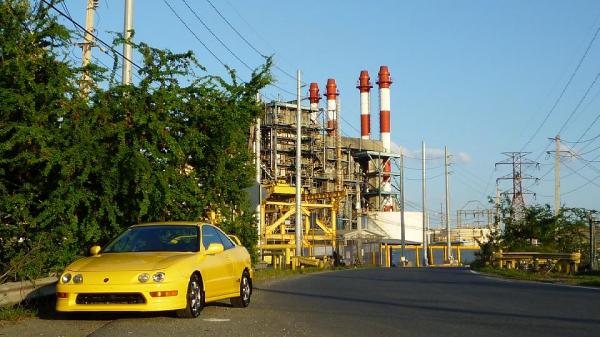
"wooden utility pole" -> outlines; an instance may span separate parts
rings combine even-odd
[[[91,54],[92,48],[94,44],[93,38],[94,26],[94,18],[96,9],[98,5],[98,0],[88,0],[86,10],[86,31],[84,37],[84,41],[81,45],[82,49],[82,67],[84,68],[90,64],[91,60]],[[84,70],[82,75],[80,84],[80,88],[85,95],[89,90],[90,81],[90,77],[87,71],[88,70]]]

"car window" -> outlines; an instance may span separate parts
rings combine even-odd
[[[211,243],[218,243],[222,244],[222,242],[220,238],[219,239],[218,231],[214,228],[212,226],[204,225],[202,228],[202,242],[206,250],[208,248]]]
[[[217,230],[217,233],[219,237],[220,238],[225,250],[235,247],[235,246],[231,240],[224,234],[221,231]]]
[[[194,225],[166,225],[159,225],[139,226],[131,227],[109,244],[104,250],[105,253],[135,252],[156,251],[189,252],[196,252],[199,250],[198,227]]]

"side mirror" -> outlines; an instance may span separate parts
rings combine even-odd
[[[93,256],[97,256],[99,253],[101,249],[101,247],[97,245],[95,245],[90,248],[90,255]]]
[[[233,235],[228,235],[228,236],[236,245],[240,246],[242,245],[241,242],[237,236]]]
[[[224,251],[224,246],[220,243],[211,243],[207,249],[206,252],[207,255],[214,255],[220,253]]]

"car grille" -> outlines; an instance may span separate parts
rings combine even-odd
[[[77,295],[76,302],[78,304],[142,304],[146,303],[144,296],[140,293],[83,293]]]

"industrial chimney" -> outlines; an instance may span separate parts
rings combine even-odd
[[[313,82],[314,83],[310,83],[309,93],[310,107],[310,111],[311,121],[316,124],[317,122],[319,106],[320,97],[319,96],[319,88],[317,83]]]
[[[361,124],[361,138],[366,140],[370,139],[370,133],[371,135],[370,126],[370,90],[372,86],[370,82],[370,78],[367,70],[361,70],[359,78],[359,84],[357,87],[360,92],[360,102]]]
[[[390,86],[392,82],[390,74],[387,66],[381,66],[378,75],[379,75],[379,79],[377,83],[379,86],[380,110],[380,127],[381,139],[383,146],[384,152],[391,152],[390,125]]]
[[[336,126],[336,115],[337,109],[336,98],[339,94],[338,93],[336,84],[335,79],[328,79],[326,87],[326,92],[325,96],[327,97],[327,130],[328,136],[331,136],[335,134]]]
[[[383,147],[383,151],[387,153],[391,152],[390,121],[390,86],[392,82],[388,67],[383,65],[380,68],[378,75],[379,78],[377,83],[379,86],[380,110],[380,129],[381,139]],[[391,198],[391,164],[388,158],[384,158],[383,179],[381,189],[384,195],[383,206],[384,211],[393,211],[393,204]]]

